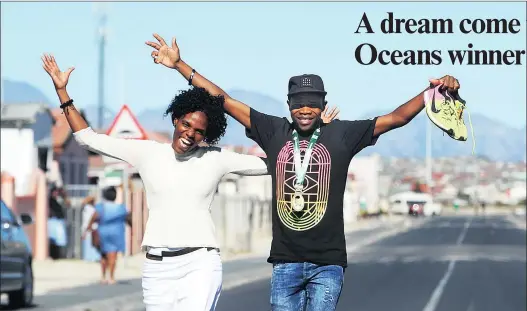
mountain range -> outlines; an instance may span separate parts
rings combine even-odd
[[[526,161],[526,127],[520,128],[515,128],[478,113],[472,113],[471,117],[476,144],[475,155],[499,161]],[[428,119],[425,113],[421,113],[408,125],[385,134],[380,137],[376,145],[362,150],[361,155],[368,155],[374,153],[387,157],[421,158],[425,156],[426,131]],[[432,124],[432,157],[446,157],[472,154],[472,138],[468,121],[468,114],[464,113],[464,117],[469,131],[469,139],[465,142],[453,140]],[[230,90],[229,95],[249,104],[258,111],[277,116],[288,116],[285,103],[263,94],[244,90]],[[4,80],[4,99],[6,103],[36,102],[51,103],[39,89],[24,82]],[[135,113],[142,126],[148,130],[172,133],[173,129],[168,117],[163,118],[164,108],[154,108]],[[251,146],[255,143],[246,137],[242,126],[229,116],[226,134],[219,143],[225,145],[238,145]],[[95,105],[85,107],[85,112],[89,121],[95,124],[97,115],[97,107]],[[116,111],[106,109],[103,123],[106,128],[115,117]],[[373,111],[361,117],[366,119],[387,113],[382,111]]]

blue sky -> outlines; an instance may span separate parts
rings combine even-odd
[[[151,49],[143,43],[152,39],[151,33],[157,32],[168,40],[173,36],[177,37],[183,59],[197,70],[226,90],[234,88],[260,92],[285,102],[289,76],[305,73],[315,73],[323,76],[330,103],[341,108],[343,119],[359,118],[372,111],[388,112],[412,97],[426,87],[428,78],[452,74],[460,80],[462,87],[460,93],[467,101],[472,112],[478,112],[516,127],[525,125],[527,55],[522,55],[522,66],[452,66],[447,55],[447,49],[465,49],[470,42],[477,49],[526,50],[526,26],[525,3],[359,3],[238,2],[222,3],[201,2],[195,3],[120,3],[108,4],[109,41],[107,47],[106,102],[115,111],[125,102],[137,112],[150,108],[165,107],[177,91],[188,87],[178,73],[153,63],[150,56]],[[96,20],[93,2],[65,3],[10,2],[1,4],[1,73],[3,78],[26,81],[41,89],[51,100],[56,99],[52,83],[40,65],[40,55],[44,52],[54,53],[61,68],[76,66],[70,80],[69,91],[79,107],[97,103],[97,69]],[[440,66],[359,65],[354,57],[356,47],[362,43],[370,43],[380,50],[441,50],[443,62]],[[451,18],[454,23],[454,33],[430,35],[410,34],[383,34],[379,27],[380,21],[387,17],[387,12],[394,12],[395,18]],[[461,34],[456,26],[464,18],[517,18],[521,23],[519,34]],[[367,14],[376,34],[354,34],[363,13]]]

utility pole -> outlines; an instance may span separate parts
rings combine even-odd
[[[103,123],[104,117],[104,80],[105,58],[105,51],[107,31],[106,28],[107,14],[104,6],[97,6],[96,10],[99,15],[98,36],[98,52],[99,56],[98,71],[98,116],[97,123],[98,129],[102,129],[104,125]]]
[[[0,89],[0,95],[1,97],[0,101],[3,105],[4,103],[5,93],[4,82],[4,78],[0,76],[0,80],[1,84]]]
[[[425,115],[426,129],[426,179],[427,187],[431,193],[432,181],[432,133],[431,122]]]

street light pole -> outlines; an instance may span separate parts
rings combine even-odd
[[[425,116],[426,128],[426,180],[429,191],[431,192],[432,180],[432,133],[431,135],[432,129],[430,120],[427,120]]]

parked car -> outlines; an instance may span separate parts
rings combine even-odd
[[[21,214],[18,218],[9,207],[1,200],[1,212],[0,216],[1,228],[0,276],[0,293],[8,293],[8,302],[10,307],[17,308],[25,307],[31,305],[33,300],[33,285],[34,281],[32,267],[32,250],[27,236],[22,226],[27,225],[32,223],[32,217],[27,214]]]

